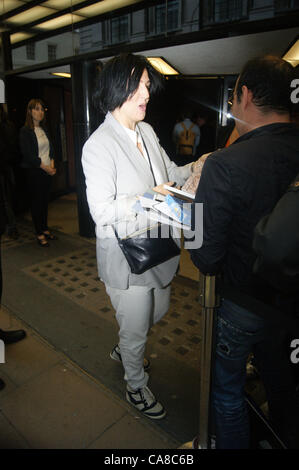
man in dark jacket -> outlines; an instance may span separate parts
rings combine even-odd
[[[15,181],[14,168],[19,160],[18,135],[14,125],[9,119],[6,104],[0,104],[0,173],[2,192],[2,196],[4,200],[4,205],[6,216],[7,227],[6,227],[8,236],[14,239],[17,239],[19,235],[16,225],[16,218],[14,213],[13,202],[14,198],[13,195],[15,187]]]
[[[254,229],[260,218],[270,212],[299,171],[299,130],[290,122],[292,66],[280,58],[267,56],[248,61],[239,77],[233,93],[232,111],[240,138],[229,147],[212,153],[206,160],[195,200],[203,204],[203,246],[199,249],[190,251],[192,260],[202,273],[219,275],[219,289],[222,300],[217,316],[216,348],[212,392],[212,407],[215,413],[216,441],[217,448],[249,448],[249,428],[244,389],[246,374],[246,363],[249,353],[253,351],[257,357],[268,395],[269,406],[273,421],[282,426],[289,445],[293,446],[294,442],[290,436],[293,425],[291,415],[296,415],[295,409],[289,409],[295,404],[294,393],[288,368],[288,359],[283,347],[283,328],[272,320],[279,318],[279,309],[277,301],[277,293],[251,273],[256,256],[252,248]],[[267,352],[270,348],[275,357],[267,357]],[[268,341],[269,349],[264,346]]]
[[[9,140],[6,133],[6,118],[4,119],[6,111],[3,104],[0,104],[0,306],[1,308],[2,286],[2,276],[1,253],[1,237],[5,231],[6,226],[7,222],[6,218],[5,201],[5,177],[6,163],[5,156],[10,152],[9,144]],[[24,330],[15,330],[5,331],[0,328],[0,340],[4,342],[4,344],[9,344],[17,342],[26,337],[26,333]],[[0,391],[5,385],[3,381],[0,377]]]

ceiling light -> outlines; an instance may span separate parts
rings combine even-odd
[[[34,35],[29,33],[23,32],[19,32],[10,35],[10,40],[11,44],[14,44],[18,42],[23,41],[32,37]]]
[[[10,24],[18,25],[18,24],[22,25],[24,24],[33,22],[49,15],[54,13],[55,12],[51,9],[39,6],[35,6],[37,7],[31,8],[28,10],[13,16],[7,19],[6,22]]]
[[[60,10],[73,7],[74,6],[79,3],[82,3],[82,0],[48,0],[42,4],[44,5],[44,6],[57,9]]]
[[[126,6],[135,4],[140,2],[142,0],[102,0],[102,1],[92,5],[76,10],[76,13],[81,14],[92,17],[106,13],[111,11],[114,10],[122,8]]]
[[[41,23],[35,26],[38,28],[44,30],[51,30],[61,28],[65,26],[68,26],[74,23],[84,20],[86,18],[82,18],[84,17],[73,14],[66,14],[61,16]]]
[[[296,41],[289,49],[283,57],[283,59],[284,59],[293,65],[294,67],[299,64],[299,39],[296,40]]]
[[[52,72],[51,75],[52,75],[65,78],[71,78],[71,74],[66,72]]]
[[[23,1],[15,0],[2,0],[1,4],[0,5],[0,10],[1,14],[2,14],[19,7],[24,5]]]
[[[155,69],[159,71],[161,74],[166,75],[177,75],[180,73],[175,69],[161,57],[147,57],[147,59]]]

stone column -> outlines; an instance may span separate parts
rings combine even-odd
[[[97,80],[101,67],[101,63],[94,61],[86,61],[81,61],[75,62],[71,65],[72,83],[73,123],[74,135],[74,148],[76,172],[76,183],[78,206],[79,232],[81,236],[89,237],[90,238],[95,236],[95,228],[94,223],[90,215],[86,195],[86,186],[81,162],[82,150],[84,144],[92,132],[96,129],[103,119],[93,100],[94,94],[97,89]]]

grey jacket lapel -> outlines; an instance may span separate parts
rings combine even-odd
[[[148,126],[142,126],[142,122],[138,126],[141,135],[146,146],[155,176],[157,186],[158,185],[167,181],[167,172],[163,158],[161,154],[161,150],[154,134],[148,135]]]
[[[128,136],[122,125],[114,118],[110,112],[106,116],[105,122],[109,125],[116,134],[115,137],[118,141],[121,146],[124,153],[131,163],[138,171],[138,173],[143,173],[150,185],[154,185],[154,181],[152,175],[149,164],[146,160],[141,154],[139,150]]]

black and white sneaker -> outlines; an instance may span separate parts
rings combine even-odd
[[[166,412],[163,406],[158,402],[153,394],[147,386],[141,388],[136,390],[137,391],[132,390],[128,385],[127,387],[127,391],[126,395],[127,401],[135,407],[146,416],[152,419],[160,419],[165,418]]]
[[[192,444],[192,449],[201,449],[201,448],[199,444],[199,436],[197,436],[193,439]],[[215,450],[216,448],[216,437],[215,435],[211,435],[210,438],[210,449]]]
[[[122,362],[122,359],[120,349],[118,343],[112,350],[110,354],[110,358],[116,361],[121,362]],[[144,369],[145,371],[149,370],[150,366],[150,363],[148,359],[144,358]]]

